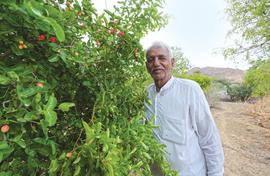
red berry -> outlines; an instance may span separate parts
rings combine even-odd
[[[125,35],[125,32],[121,31],[117,34],[120,38],[121,37]]]
[[[24,47],[23,43],[22,45],[21,43],[18,47],[20,48],[18,49],[23,49]]]
[[[73,153],[72,152],[68,152],[66,155],[67,158],[71,158]]]
[[[9,125],[6,124],[2,126],[1,129],[2,134],[3,133],[7,133],[8,132],[10,128]]]
[[[78,16],[81,16],[82,15],[81,11],[79,11],[75,14]]]
[[[43,88],[44,87],[44,83],[40,82],[38,82],[37,81],[36,86],[39,87]]]
[[[39,41],[44,41],[46,37],[44,34],[40,34],[38,38]]]
[[[113,29],[109,29],[108,32],[109,34],[113,34],[117,33],[117,29],[115,28],[111,28]]]
[[[51,43],[55,43],[56,42],[56,38],[54,37],[50,37],[50,39],[49,39]]]

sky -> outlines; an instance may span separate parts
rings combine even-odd
[[[193,68],[194,67],[203,67],[207,66],[220,67],[226,67],[244,69],[248,69],[249,65],[243,61],[237,64],[230,60],[225,60],[221,53],[221,49],[234,43],[226,36],[231,27],[230,23],[225,13],[226,3],[224,0],[166,0],[164,8],[164,12],[169,16],[169,21],[168,25],[159,31],[151,32],[141,40],[141,43],[145,49],[150,46],[154,41],[162,41],[166,43],[170,46],[177,46],[181,48],[183,53],[189,60]],[[101,11],[106,7],[110,10],[117,1],[115,0],[93,0],[98,10]]]

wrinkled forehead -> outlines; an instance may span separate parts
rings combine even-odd
[[[149,49],[146,54],[146,57],[151,57],[160,56],[164,56],[169,57],[170,55],[168,49],[163,47],[158,46],[154,46],[150,48]]]

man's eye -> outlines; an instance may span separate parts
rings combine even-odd
[[[151,57],[149,58],[147,58],[147,62],[151,62],[155,59]]]
[[[167,59],[164,57],[159,57],[159,60],[163,61]]]

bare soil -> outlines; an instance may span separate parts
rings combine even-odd
[[[225,176],[270,176],[270,112],[268,115],[265,111],[269,106],[262,106],[255,104],[242,103],[224,102],[220,101],[215,103],[214,107],[211,109],[220,132],[224,149],[225,159]]]

